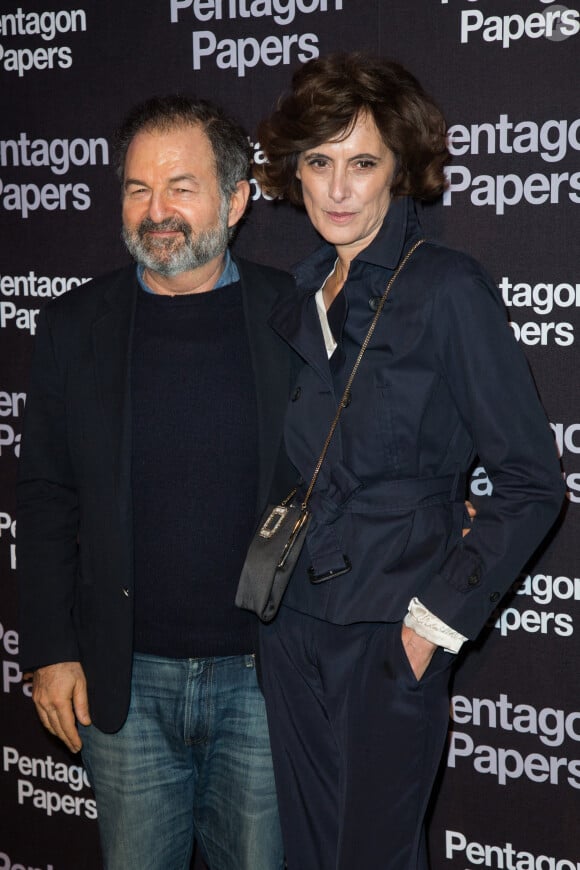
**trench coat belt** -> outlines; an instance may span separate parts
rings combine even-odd
[[[348,572],[350,563],[338,536],[334,522],[342,515],[350,513],[354,516],[375,515],[394,515],[443,503],[463,503],[466,493],[466,475],[461,471],[449,476],[374,481],[366,484],[358,480],[356,485],[352,474],[340,472],[334,469],[325,492],[313,492],[310,499],[312,519],[307,538],[307,547],[312,563],[310,575],[314,583]]]

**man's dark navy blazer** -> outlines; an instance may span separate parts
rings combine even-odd
[[[132,532],[130,383],[132,330],[138,287],[134,265],[97,279],[48,304],[40,314],[28,397],[18,487],[18,559],[21,578],[21,660],[23,667],[38,667],[60,662],[81,661],[86,674],[92,721],[103,731],[115,731],[123,724],[129,705],[133,630],[133,537]],[[293,281],[286,273],[237,259],[245,317],[245,321],[255,379],[260,460],[256,520],[272,492],[281,498],[293,484],[294,475],[280,452],[283,416],[289,393],[291,373],[290,356],[286,344],[267,326],[267,317],[278,294],[293,293]],[[224,507],[224,535],[227,531],[227,503]]]

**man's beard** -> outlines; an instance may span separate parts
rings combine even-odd
[[[133,230],[123,227],[122,236],[129,252],[141,266],[166,277],[171,277],[200,267],[224,253],[229,241],[229,229],[227,223],[227,210],[221,207],[217,222],[212,228],[201,231],[194,237],[191,226],[183,220],[175,217],[156,223],[147,217]],[[147,234],[153,231],[174,231],[182,233],[182,237],[166,239],[155,239]]]

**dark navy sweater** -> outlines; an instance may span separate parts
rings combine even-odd
[[[243,654],[254,651],[254,616],[234,607],[235,589],[255,521],[257,468],[257,414],[254,383],[239,282],[204,293],[175,297],[139,292],[135,323],[132,363],[133,445],[132,485],[133,489],[135,557],[135,651],[176,658]]]

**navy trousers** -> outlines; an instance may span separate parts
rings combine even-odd
[[[449,679],[454,656],[439,649],[422,679],[417,682],[401,642],[401,624],[364,623],[342,626],[322,621],[283,607],[272,624],[261,627],[263,677],[285,851],[288,870],[424,870],[427,866],[424,818],[445,743],[449,720]]]

